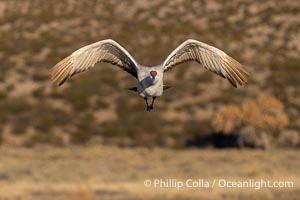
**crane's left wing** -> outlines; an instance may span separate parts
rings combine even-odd
[[[222,77],[227,79],[235,88],[238,85],[243,86],[247,81],[250,72],[243,66],[237,61],[219,49],[204,43],[196,40],[188,39],[176,48],[165,60],[163,64],[164,71],[167,71],[177,65],[187,62],[191,61],[195,61],[199,63],[206,69]]]

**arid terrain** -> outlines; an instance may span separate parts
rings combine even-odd
[[[93,138],[100,143],[130,146],[156,146],[183,147],[196,138],[208,138],[213,134],[218,133],[239,139],[240,146],[259,147],[268,146],[267,142],[260,144],[266,134],[270,145],[286,147],[299,147],[300,114],[299,61],[300,23],[299,19],[300,7],[298,1],[232,1],[225,3],[218,1],[162,1],[95,1],[55,0],[51,1],[31,0],[0,1],[0,35],[1,39],[0,54],[0,106],[1,112],[0,119],[1,141],[7,144],[29,146],[39,143],[51,143],[55,145],[67,145],[71,143],[86,143]],[[149,113],[145,112],[144,100],[126,89],[135,85],[136,81],[121,70],[106,64],[98,64],[95,68],[73,78],[60,88],[52,85],[49,79],[48,70],[66,56],[80,47],[110,37],[123,45],[142,65],[155,65],[163,61],[172,50],[186,39],[193,38],[215,46],[223,50],[243,64],[251,71],[252,75],[246,87],[235,89],[225,80],[206,71],[198,64],[188,63],[171,70],[165,76],[165,84],[173,86],[157,102],[154,112]],[[250,122],[238,116],[234,116],[229,120],[221,120],[217,116],[219,112],[231,113],[231,107],[245,104],[239,114],[253,118]],[[258,98],[259,105],[248,103]],[[269,109],[268,102],[275,102]],[[257,112],[248,113],[253,110]]]
[[[105,200],[116,199],[120,200],[141,199],[149,200],[166,199],[192,200],[201,199],[226,199],[230,200],[241,199],[246,200],[254,199],[259,200],[278,199],[287,200],[298,199],[300,194],[300,157],[298,151],[284,150],[279,151],[245,150],[202,150],[196,149],[180,150],[156,148],[152,149],[142,148],[123,148],[104,146],[94,146],[90,147],[74,146],[63,148],[43,147],[39,146],[34,148],[1,148],[0,164],[0,200],[21,200],[25,199],[36,200],[43,199],[68,200]],[[190,188],[184,187],[180,189],[173,188],[145,187],[143,182],[147,179],[151,180],[158,179],[175,179],[184,181],[190,179],[211,181],[217,179],[233,180],[238,181],[251,179],[255,180],[286,181],[293,181],[294,188],[224,188],[220,187],[208,188],[200,187]]]
[[[263,199],[299,199],[300,193],[300,86],[300,3],[296,0],[267,0],[263,1],[241,0],[224,1],[218,0],[155,0],[151,1],[135,0],[50,0],[0,0],[0,200],[107,199],[131,200],[136,199],[212,199]],[[244,65],[251,73],[248,83],[242,88],[234,88],[225,80],[203,69],[202,65],[192,62],[183,64],[165,73],[165,84],[173,86],[156,102],[154,111],[146,112],[144,100],[128,89],[136,85],[136,80],[115,66],[100,63],[89,71],[73,77],[60,87],[52,85],[48,72],[51,67],[77,49],[88,44],[110,38],[124,46],[138,62],[144,65],[156,65],[162,62],[171,51],[188,38],[192,38],[214,46],[224,51]],[[280,181],[294,181],[295,188],[265,188],[257,190],[252,188],[181,188],[146,188],[143,183],[147,178],[151,181],[157,178],[183,181],[187,179],[204,179],[211,182],[216,179],[238,180],[245,179]]]

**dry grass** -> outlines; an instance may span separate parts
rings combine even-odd
[[[300,193],[300,160],[299,151],[292,151],[288,150],[271,152],[272,151],[224,150],[225,151],[192,149],[186,150],[181,150],[134,148],[120,148],[103,146],[56,148],[43,146],[31,149],[2,147],[0,161],[0,199],[14,200],[19,199],[68,199],[72,200],[81,199],[195,199],[203,198],[208,199],[275,199],[296,199]],[[157,178],[175,178],[179,180],[184,180],[189,178],[196,179],[202,178],[210,181],[216,178],[222,178],[230,180],[264,179],[275,180],[294,180],[295,188],[290,189],[286,188],[278,189],[274,188],[257,190],[253,189],[229,189],[215,188],[211,189],[197,188],[190,189],[184,188],[179,190],[172,188],[147,188],[143,186],[144,179],[154,179]]]

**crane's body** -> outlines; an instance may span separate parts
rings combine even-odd
[[[106,62],[119,67],[131,74],[131,75],[137,79],[137,87],[129,89],[136,91],[139,95],[145,99],[147,106],[147,111],[153,110],[153,105],[156,98],[162,96],[164,89],[169,88],[163,85],[163,81],[164,73],[175,66],[190,61],[195,61],[199,63],[208,70],[228,80],[233,86],[237,87],[237,85],[243,86],[246,82],[248,77],[250,74],[248,70],[238,62],[219,49],[204,43],[191,39],[187,40],[180,45],[167,57],[163,63],[156,66],[149,67],[141,65],[135,61],[131,55],[120,45],[111,39],[107,39],[88,45],[77,50],[54,66],[50,71],[51,77],[53,82],[59,85],[61,85],[69,78],[76,74],[84,71],[94,66],[99,62]],[[152,98],[152,103],[148,105],[148,98]]]
[[[138,77],[137,90],[138,94],[142,97],[158,97],[162,95],[163,91],[163,70],[162,66],[148,67],[140,65],[138,68]],[[151,76],[151,72],[156,72],[156,74]]]

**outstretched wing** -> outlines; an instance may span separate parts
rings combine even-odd
[[[74,52],[70,55],[58,63],[49,71],[51,78],[54,83],[58,85],[62,85],[66,80],[76,74],[84,71],[92,67],[97,63],[102,62],[110,63],[119,67],[131,74],[133,76],[137,78],[137,63],[129,53],[120,45],[116,42],[110,39],[106,39],[108,40],[103,40],[83,47]]]
[[[247,81],[250,72],[243,66],[237,61],[219,49],[199,41],[188,39],[176,48],[166,59],[163,64],[164,71],[166,71],[177,65],[190,61],[195,61],[201,64],[203,67],[212,72],[227,79],[234,86],[240,85],[240,86],[244,85]]]

